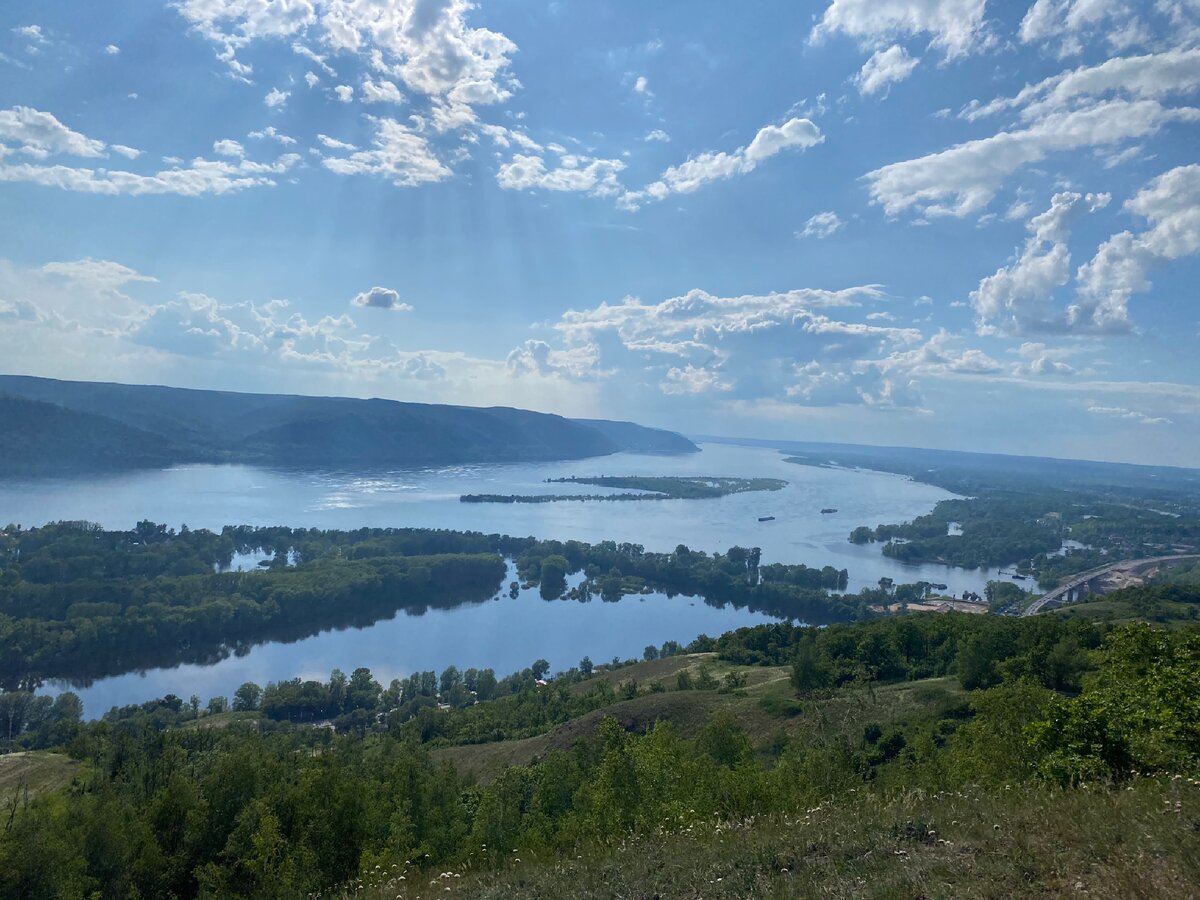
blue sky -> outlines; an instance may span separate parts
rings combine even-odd
[[[845,0],[752,4],[286,0],[190,0],[112,4],[7,2],[0,21],[0,369],[47,376],[492,405],[631,419],[697,433],[883,443],[1200,466],[1200,305],[1200,4],[1193,0]]]

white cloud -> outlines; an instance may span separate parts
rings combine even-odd
[[[402,312],[410,312],[414,308],[410,305],[400,301],[398,292],[392,289],[376,286],[367,291],[358,293],[351,301],[352,305],[363,308],[381,309]]]
[[[326,148],[336,150],[353,151],[358,149],[356,145],[332,137],[322,133],[317,134],[318,141]]]
[[[128,159],[135,159],[141,156],[143,151],[138,149],[121,144],[113,144],[109,146],[110,150]]]
[[[661,200],[673,193],[690,193],[711,182],[751,172],[762,162],[787,149],[806,149],[825,141],[819,128],[808,118],[793,118],[780,125],[768,125],[760,129],[750,143],[731,152],[710,152],[702,153],[664,171],[659,180],[636,192],[624,192],[620,202],[624,208],[633,209],[650,200]]]
[[[516,45],[501,33],[469,26],[465,19],[474,6],[467,0],[442,0],[426,3],[408,0],[386,3],[369,3],[358,0],[293,0],[271,3],[260,0],[181,0],[177,8],[198,33],[217,46],[218,55],[236,77],[246,78],[251,68],[237,59],[237,51],[254,41],[315,37],[334,52],[358,54],[376,68],[385,68],[405,83],[409,89],[445,103],[471,106],[492,104],[508,99],[518,84],[508,71]],[[325,67],[324,60],[296,41],[292,49]]]
[[[1084,66],[1049,77],[1026,87],[1012,97],[999,98],[984,105],[975,100],[962,109],[961,116],[971,121],[1012,109],[1018,109],[1023,120],[1035,120],[1047,114],[1069,110],[1083,100],[1118,95],[1131,99],[1161,99],[1175,95],[1193,93],[1200,87],[1200,49],[1175,49],[1141,56],[1112,58],[1093,66]]]
[[[894,45],[886,49],[877,51],[868,59],[854,79],[861,93],[865,95],[874,94],[888,88],[890,84],[899,82],[908,78],[919,63],[919,58],[911,57],[901,45]]]
[[[660,129],[653,129],[646,134],[644,141],[649,142],[669,142],[671,139],[669,135],[664,131]]]
[[[16,106],[6,110],[0,110],[0,144],[6,149],[39,159],[55,154],[63,154],[81,157],[103,157],[106,146],[104,142],[87,137],[68,128],[50,113],[24,106]]]
[[[1157,425],[1172,424],[1170,418],[1150,416],[1143,412],[1122,407],[1116,407],[1092,405],[1088,407],[1088,411],[1094,414],[1128,420],[1145,425]]]
[[[148,175],[118,170],[75,167],[60,165],[0,164],[0,182],[24,182],[78,192],[106,195],[123,195],[172,194],[194,197],[209,194],[226,194],[254,187],[273,186],[277,177],[292,168],[300,159],[296,154],[285,154],[272,163],[255,163],[244,159],[235,163],[195,158],[190,163]]]
[[[320,78],[314,73],[310,71],[305,73],[304,79],[310,89],[313,88],[320,83]]]
[[[1149,137],[1171,122],[1200,122],[1200,110],[1189,108],[1167,108],[1155,100],[1132,100],[1114,99],[1095,103],[1082,109],[1048,114],[1029,127],[959,144],[938,153],[885,166],[865,174],[873,201],[883,206],[888,215],[897,215],[912,208],[927,216],[964,216],[981,210],[989,203],[1004,180],[1022,167],[1043,161],[1050,154],[1086,147],[1111,147],[1131,139]]]
[[[351,103],[353,100],[354,90],[352,86],[346,85],[338,85],[333,88],[337,101],[344,103]]]
[[[1130,328],[1128,302],[1132,294],[1150,290],[1149,271],[1169,261],[1200,253],[1200,164],[1174,168],[1157,177],[1125,204],[1125,209],[1148,221],[1150,228],[1135,234],[1127,230],[1114,235],[1101,245],[1092,259],[1077,272],[1078,290],[1075,302],[1068,310],[1068,320],[1073,328],[1102,331],[1120,331]]]
[[[1063,375],[1074,375],[1076,370],[1063,360],[1075,354],[1075,349],[1061,348],[1052,348],[1041,342],[1023,342],[1015,352],[1019,356],[1021,361],[1015,364],[1012,370],[1015,376]]]
[[[108,55],[118,55],[121,51],[119,47],[113,44],[108,44],[104,49],[104,53]]]
[[[539,189],[564,192],[580,192],[600,196],[612,196],[618,194],[621,189],[616,177],[626,166],[621,160],[599,159],[571,154],[563,155],[555,166],[547,168],[544,159],[539,156],[516,154],[512,160],[501,165],[497,173],[497,182],[503,189],[516,190]]]
[[[638,76],[634,83],[634,92],[648,96],[653,96],[648,87],[648,79],[644,76]]]
[[[1064,330],[1068,324],[1066,311],[1055,310],[1050,302],[1055,290],[1069,282],[1071,257],[1067,244],[1071,223],[1081,214],[1103,208],[1111,199],[1108,194],[1087,195],[1071,192],[1054,194],[1048,210],[1030,220],[1027,226],[1030,235],[1019,258],[1013,263],[984,278],[969,297],[978,319],[980,333],[1023,334]]]
[[[675,366],[668,369],[660,387],[663,393],[669,395],[689,394],[693,395],[714,392],[728,392],[734,387],[730,382],[722,380],[718,372],[708,368],[697,367],[689,364],[682,368]]]
[[[296,139],[280,132],[273,126],[268,126],[260,130],[248,132],[247,137],[258,140],[271,139],[276,141],[284,146],[290,146],[296,144]]]
[[[287,100],[290,96],[290,92],[281,90],[277,88],[273,88],[264,98],[265,105],[270,108],[279,108],[286,104]]]
[[[241,158],[245,156],[245,151],[243,146],[240,142],[229,139],[223,139],[214,142],[212,146],[213,152],[221,156],[237,158]]]
[[[393,82],[383,79],[376,81],[366,78],[361,85],[362,98],[364,103],[404,103],[404,97]]]
[[[795,235],[801,238],[810,238],[824,239],[829,237],[844,227],[844,223],[834,211],[824,211],[813,215],[806,222],[802,230]]]
[[[314,63],[328,76],[332,78],[337,78],[337,72],[327,63],[327,57],[318,54],[306,45],[299,42],[293,42],[291,46],[294,53],[308,59]]]
[[[1135,46],[1144,46],[1164,40],[1182,42],[1195,39],[1200,30],[1200,7],[1190,0],[1167,0],[1153,4],[1126,3],[1121,0],[1036,0],[1026,13],[1019,26],[1018,35],[1022,42],[1041,44],[1061,57],[1079,54],[1102,36],[1112,50],[1119,52]]]
[[[878,47],[902,38],[929,35],[931,46],[937,48],[948,58],[959,57],[988,44],[990,39],[984,17],[986,0],[832,0],[812,33],[812,40],[820,40],[830,34],[841,33],[855,39],[863,46]]]
[[[511,376],[537,375],[577,380],[600,376],[604,373],[597,372],[598,352],[594,345],[587,344],[560,350],[553,349],[545,341],[530,339],[509,353],[506,359],[506,367]]]
[[[368,116],[368,120],[374,124],[375,132],[370,150],[358,150],[345,157],[325,157],[321,163],[330,171],[343,175],[373,175],[385,178],[398,187],[411,187],[425,183],[441,181],[449,177],[452,173],[436,156],[425,137],[415,133],[394,119]]]

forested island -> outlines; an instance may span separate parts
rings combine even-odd
[[[623,493],[601,494],[547,494],[525,495],[469,494],[460,496],[461,503],[543,503],[567,501],[635,501],[675,499],[711,499],[738,493],[782,490],[788,483],[782,479],[699,476],[692,477],[674,476],[570,476],[546,479],[546,483],[559,484],[583,484],[623,490]]]
[[[565,542],[427,529],[361,529],[349,532],[271,527],[228,526],[219,533],[142,521],[131,531],[110,531],[86,522],[60,522],[29,529],[10,526],[0,532],[0,687],[29,687],[54,678],[83,682],[123,672],[182,663],[210,663],[251,644],[269,640],[295,640],[330,627],[368,624],[403,610],[409,613],[488,600],[503,589],[509,559],[522,580],[537,585],[545,599],[617,601],[626,594],[654,591],[699,596],[712,605],[730,604],[809,622],[845,621],[871,615],[871,608],[894,594],[881,590],[842,596],[849,574],[843,569],[761,563],[758,549],[736,547],[714,555],[680,545],[673,553],[653,553],[636,544]],[[270,559],[251,572],[225,571],[236,553],[264,552]],[[582,582],[568,592],[567,575],[583,572]]]

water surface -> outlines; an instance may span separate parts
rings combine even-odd
[[[465,466],[387,471],[307,471],[202,465],[83,478],[33,479],[0,483],[0,520],[29,526],[60,519],[86,519],[110,528],[129,529],[140,519],[219,530],[226,523],[343,529],[365,527],[433,527],[560,539],[629,541],[655,551],[670,551],[680,544],[712,552],[736,545],[762,547],[762,560],[849,569],[849,591],[876,585],[883,576],[900,583],[924,580],[981,593],[992,571],[905,564],[881,556],[879,545],[852,545],[846,538],[854,526],[898,522],[928,512],[937,501],[955,496],[941,489],[890,474],[789,464],[774,450],[705,443],[700,453],[677,456],[623,454],[572,462]],[[325,678],[333,666],[348,671],[363,664],[385,680],[423,669],[493,667],[501,676],[544,656],[557,671],[575,664],[585,654],[596,660],[640,655],[646,644],[672,639],[685,643],[696,637],[766,620],[761,614],[711,607],[690,598],[628,597],[616,604],[542,601],[535,593],[414,616],[405,613],[363,629],[331,630],[298,642],[265,644],[211,666],[187,666],[104,679],[82,692],[89,716],[115,705],[171,694],[228,695],[245,679],[261,682],[298,676]],[[521,494],[562,492],[545,479],[571,475],[697,475],[782,478],[789,484],[781,491],[734,494],[716,499],[621,502],[573,501],[538,504],[462,504],[458,496],[467,493]],[[572,492],[584,492],[589,486],[571,485]]]

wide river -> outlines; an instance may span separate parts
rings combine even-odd
[[[595,542],[608,539],[642,544],[651,551],[670,551],[682,543],[694,549],[722,551],[733,545],[762,547],[762,561],[848,568],[851,592],[889,577],[899,583],[923,580],[947,584],[951,592],[982,591],[992,571],[905,565],[881,556],[879,545],[851,545],[846,538],[853,527],[906,520],[929,511],[937,501],[954,496],[938,488],[888,474],[793,465],[774,450],[705,443],[701,453],[673,456],[623,454],[572,462],[470,466],[398,471],[290,471],[241,466],[190,466],[109,476],[0,482],[0,521],[32,526],[59,519],[83,519],[126,530],[142,519],[218,530],[225,524],[280,525],[343,529],[364,527],[433,527]],[[381,682],[425,669],[492,667],[502,676],[544,656],[556,671],[571,667],[586,655],[597,661],[641,655],[645,645],[671,639],[682,642],[771,619],[745,610],[710,607],[699,599],[650,595],[609,603],[546,602],[527,590],[516,597],[413,615],[402,613],[366,628],[333,630],[293,643],[267,643],[209,666],[185,666],[110,677],[78,689],[88,714],[165,695],[230,696],[242,682],[328,676],[330,669],[368,666]],[[784,478],[784,490],[731,495],[713,500],[515,504],[462,504],[463,493],[525,494],[558,491],[567,486],[544,484],[547,478],[573,475],[694,475]],[[584,493],[585,486],[569,485],[570,493]]]

